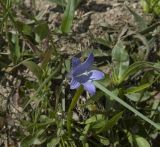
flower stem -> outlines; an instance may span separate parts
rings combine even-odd
[[[73,112],[72,111],[76,104],[80,95],[82,94],[83,90],[83,86],[80,86],[77,90],[73,98],[68,110],[67,115],[67,128],[69,136],[71,135],[71,126],[72,116]]]

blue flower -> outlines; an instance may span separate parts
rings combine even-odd
[[[76,89],[81,85],[83,85],[84,89],[88,92],[90,93],[88,94],[94,95],[96,91],[95,85],[94,85],[93,81],[95,80],[99,80],[104,78],[104,73],[98,70],[94,70],[92,66],[93,66],[94,58],[93,53],[91,53],[88,57],[85,62],[81,63],[79,59],[75,57],[72,58],[72,65],[71,72],[69,74],[70,79],[71,77],[70,85],[70,89]]]

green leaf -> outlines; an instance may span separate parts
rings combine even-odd
[[[128,9],[132,15],[133,15],[139,29],[139,31],[141,31],[147,28],[147,26],[146,21],[142,18],[144,17],[142,17],[136,13],[136,12],[132,10],[127,6]]]
[[[11,40],[14,45],[12,49],[10,49],[11,56],[13,60],[14,63],[18,63],[16,62],[20,59],[21,53],[19,42],[19,38],[18,34],[12,34],[12,36]]]
[[[122,41],[119,40],[115,46],[112,51],[112,60],[114,64],[114,76],[115,74],[113,81],[114,79],[114,82],[119,84],[122,80],[121,80],[124,73],[127,69],[129,65],[129,57],[127,51],[125,50],[125,46],[124,46]]]
[[[157,110],[159,106],[160,102],[159,100],[154,100],[153,104],[152,105],[152,110]],[[150,118],[152,118],[156,112],[157,111],[152,111],[150,115]]]
[[[67,72],[69,72],[71,68],[70,65],[71,65],[70,60],[66,59],[64,65],[65,63],[65,68]]]
[[[98,115],[95,115],[89,118],[85,121],[85,124],[88,124],[93,123],[97,121],[101,120],[105,117],[101,114],[96,114]]]
[[[46,139],[42,139],[41,140],[40,135],[42,135],[42,134],[45,130],[46,129],[41,129],[39,130],[32,135],[30,135],[26,137],[22,140],[21,145],[23,147],[28,147],[32,145],[35,145],[42,144],[45,140]]]
[[[17,29],[25,35],[31,36],[32,38],[33,34],[33,30],[32,26],[26,23],[20,21],[16,21],[16,23]]]
[[[128,89],[125,91],[129,94],[141,91],[151,86],[151,84],[147,83],[139,86],[133,87],[128,88]]]
[[[112,44],[109,40],[108,38],[95,38],[94,41],[95,42],[104,46],[109,47],[107,48],[112,48]]]
[[[69,33],[71,30],[73,20],[75,11],[76,4],[76,0],[68,0],[68,1],[64,14],[62,19],[61,30],[63,33]]]
[[[107,89],[102,85],[95,81],[94,82],[95,86],[102,91],[107,95],[109,96],[119,103],[126,108],[131,111],[136,115],[139,116],[139,117],[153,126],[157,129],[160,130],[160,125],[154,122],[150,119],[148,118],[144,115],[131,106],[127,103],[118,97],[110,91]]]
[[[90,128],[90,124],[89,124],[85,125],[85,126],[82,133],[81,132],[80,140],[84,143],[82,144],[86,144],[86,142],[88,135],[87,137],[88,133],[88,132]]]
[[[32,28],[32,27],[26,24],[24,24],[22,30],[22,32],[26,35],[32,36],[33,35]]]
[[[60,138],[58,137],[54,138],[53,137],[49,143],[47,143],[47,147],[55,147],[59,144],[60,140]]]
[[[130,65],[128,68],[123,74],[120,82],[125,81],[123,80],[127,80],[128,77],[138,72],[138,70],[139,70],[149,67],[153,67],[153,63],[148,62],[144,61],[140,61],[136,62]]]
[[[135,102],[141,102],[145,101],[150,98],[150,95],[147,91],[142,94],[143,93],[135,93],[125,94],[126,97]]]
[[[40,22],[35,28],[34,30],[35,34],[35,40],[39,43],[40,42],[45,38],[46,38],[49,33],[49,29],[47,23],[45,22]]]
[[[160,22],[157,22],[149,26],[145,29],[142,31],[140,31],[140,34],[144,35],[149,33],[150,32],[154,30],[159,26],[160,26]]]
[[[144,35],[139,34],[135,34],[134,36],[133,34],[133,38],[139,39],[144,45],[145,53],[141,48],[139,51],[140,57],[137,59],[141,60],[146,60],[150,51],[150,49],[148,41]],[[144,52],[144,53],[143,54],[143,52]],[[139,58],[140,58],[141,59],[139,59]]]
[[[123,112],[120,112],[114,116],[109,120],[107,120],[104,116],[103,119],[99,120],[98,120],[93,124],[92,129],[94,129],[94,131],[98,134],[102,132],[107,131],[113,127],[118,121],[122,116]]]
[[[149,12],[150,10],[150,6],[151,6],[150,2],[152,1],[148,0],[150,1],[146,0],[141,0],[141,4],[143,8],[144,12]]]
[[[158,0],[141,0],[141,4],[143,8],[144,12],[151,13],[153,13],[158,16],[160,15],[160,1]]]
[[[110,143],[109,139],[102,136],[98,135],[99,141],[100,143],[106,146],[108,146]]]
[[[20,64],[22,64],[28,68],[29,68],[30,71],[40,80],[42,77],[43,72],[41,68],[35,63],[31,61],[24,61]]]
[[[120,112],[115,115],[109,120],[108,121],[105,128],[108,129],[112,128],[119,120],[122,116],[123,112]]]
[[[19,44],[19,40],[17,36],[15,47],[15,51],[16,59],[19,60],[21,55],[20,47]]]
[[[135,138],[136,144],[137,142],[138,147],[151,147],[147,140],[144,138],[140,136],[136,135]]]

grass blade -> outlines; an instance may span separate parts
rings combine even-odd
[[[63,33],[69,33],[71,29],[74,16],[75,9],[76,5],[76,0],[69,0],[67,4],[67,7],[66,8],[62,19],[61,30]]]

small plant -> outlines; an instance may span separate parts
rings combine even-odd
[[[62,20],[60,28],[55,25],[54,27],[47,21],[47,17],[39,11],[30,9],[24,5],[24,1],[16,0],[0,0],[0,86],[0,146],[7,146],[38,147],[42,146],[47,147],[96,147],[111,146],[115,147],[119,146],[130,147],[147,147],[156,146],[154,142],[159,138],[160,124],[159,125],[160,111],[160,58],[159,37],[160,31],[159,26],[160,22],[149,22],[133,10],[127,7],[130,12],[134,17],[136,25],[127,25],[122,28],[122,24],[113,26],[109,26],[104,24],[98,27],[99,36],[95,35],[93,31],[81,34],[78,31],[70,34],[74,19],[74,13],[82,0],[49,0],[59,5],[58,9],[63,9]],[[145,2],[146,11],[159,15],[159,1],[147,0]],[[97,3],[86,3],[87,11],[85,11],[84,3],[81,16],[86,17],[90,12],[89,7]],[[73,41],[76,45],[79,40],[81,50],[71,51]],[[83,49],[83,45],[87,44],[87,49]],[[92,8],[95,15],[97,9]],[[34,0],[34,4],[36,9],[36,1]],[[81,12],[80,8],[77,12]]]
[[[144,11],[148,13],[152,13],[158,16],[160,15],[160,1],[158,0],[141,0],[141,3]]]

